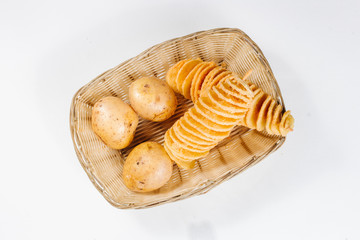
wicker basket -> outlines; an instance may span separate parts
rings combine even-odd
[[[284,106],[279,88],[268,63],[258,46],[243,32],[238,29],[221,28],[194,33],[186,36],[170,40],[154,46],[135,57],[105,72],[81,88],[73,97],[70,114],[70,127],[75,149],[80,162],[90,179],[106,200],[116,207],[121,208],[145,208],[179,200],[205,193],[222,182],[231,178],[242,171],[255,164],[281,146],[285,142],[285,137],[273,136],[243,127],[236,127],[230,136],[213,149],[208,156],[197,161],[195,168],[190,170],[179,169],[175,164],[171,179],[165,186],[153,192],[147,193],[136,193],[127,189],[122,181],[122,171],[124,160],[133,147],[142,142],[150,140],[163,144],[165,131],[193,104],[178,94],[179,105],[174,116],[161,124],[140,119],[134,140],[128,148],[119,151],[108,148],[93,132],[91,126],[91,113],[94,103],[104,96],[117,96],[128,102],[128,88],[132,81],[144,76],[153,76],[163,79],[168,68],[178,61],[188,58],[200,58],[205,61],[212,61],[225,64],[229,70],[237,73],[241,76],[250,69],[254,69],[249,79]]]

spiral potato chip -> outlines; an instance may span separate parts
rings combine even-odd
[[[243,81],[237,74],[227,70],[223,66],[218,66],[213,62],[203,62],[199,59],[195,60],[182,60],[171,67],[166,76],[166,80],[173,89],[194,102],[194,106],[187,111],[184,116],[177,120],[171,128],[166,132],[164,146],[170,157],[182,168],[190,168],[194,166],[196,159],[206,156],[213,147],[220,141],[229,136],[234,126],[241,124],[259,131],[265,130],[271,134],[286,136],[294,128],[294,120],[289,111],[283,112],[283,108],[270,96],[245,78],[250,75],[251,70],[246,73]]]

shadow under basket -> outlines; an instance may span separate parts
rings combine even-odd
[[[126,209],[131,208],[145,208],[179,200],[205,193],[217,185],[255,164],[265,157],[279,148],[285,142],[285,137],[271,135],[244,127],[236,126],[230,136],[211,150],[209,155],[197,161],[195,167],[190,170],[179,169],[175,163],[173,173],[168,183],[158,190],[148,193],[135,193],[126,188],[122,179],[123,164],[129,152],[138,144],[145,141],[153,141],[163,144],[165,131],[194,104],[190,101],[177,94],[179,104],[175,114],[169,119],[160,123],[152,122],[139,118],[139,124],[133,141],[129,147],[121,150],[113,150],[106,146],[94,133],[91,126],[91,114],[94,104],[101,98],[107,96],[117,96],[129,104],[128,93],[129,85],[135,80],[141,77],[152,76],[165,80],[166,71],[178,61],[189,58],[200,58],[204,61],[213,61],[242,76],[250,69],[254,70],[248,79],[276,99],[280,105],[284,105],[279,88],[268,63],[260,49],[245,33],[238,29],[222,28],[198,32],[182,37],[170,40],[154,46],[140,54],[105,72],[81,88],[73,97],[70,114],[70,127],[76,153],[83,168],[94,185],[109,203],[118,208]]]

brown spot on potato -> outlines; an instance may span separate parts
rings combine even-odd
[[[145,84],[144,86],[145,88],[149,88],[150,87],[149,84]]]

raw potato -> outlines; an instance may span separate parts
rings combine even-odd
[[[173,166],[172,162],[170,158],[167,154],[163,146],[155,142],[145,142],[140,144],[133,149],[128,156],[124,165],[123,172],[123,179],[125,184],[130,190],[138,192],[147,192],[155,190],[163,186],[170,178],[172,174],[172,170]]]
[[[163,121],[171,117],[174,113],[176,109],[177,104],[177,100],[175,95],[173,91],[166,82],[154,77],[144,77],[139,79],[138,79],[130,85],[129,92],[129,97],[131,105],[138,114],[145,119],[157,122]]]
[[[126,147],[130,144],[133,139],[138,122],[138,117],[131,107],[124,102],[120,98],[114,97],[106,97],[99,100],[94,106],[92,112],[92,127],[95,133],[101,138],[103,142],[111,148],[116,149],[122,149]]]

